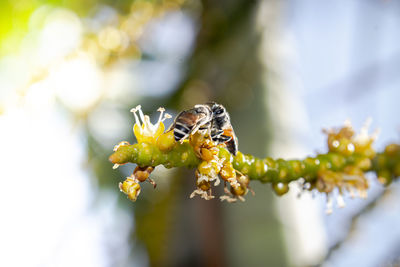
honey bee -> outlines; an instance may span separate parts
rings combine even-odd
[[[176,141],[182,141],[189,138],[190,135],[195,133],[201,130],[204,134],[208,133],[213,141],[218,144],[226,144],[227,149],[231,154],[236,155],[238,148],[238,141],[231,124],[229,114],[223,106],[214,102],[208,102],[210,103],[195,105],[193,109],[185,110],[178,114],[170,128],[170,130],[174,130],[174,137]]]
[[[238,141],[230,121],[230,117],[228,113],[224,107],[220,104],[214,102],[206,103],[211,109],[212,113],[211,130],[211,136],[212,140],[218,144],[225,143],[228,150],[231,154],[236,155],[238,150]]]
[[[211,108],[207,105],[195,105],[193,109],[185,110],[178,114],[170,128],[170,130],[173,130],[175,140],[181,142],[186,139],[192,134],[196,133],[198,131],[210,131],[213,117],[212,118],[213,114]]]

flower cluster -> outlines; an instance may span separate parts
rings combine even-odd
[[[149,145],[157,145],[162,150],[167,151],[175,144],[172,133],[164,134],[165,127],[163,122],[167,119],[172,117],[168,114],[164,114],[165,110],[164,108],[157,109],[160,113],[158,121],[154,124],[152,124],[148,115],[144,115],[139,104],[136,108],[130,109],[135,118],[135,123],[133,127],[133,131],[139,145],[142,144],[142,147],[149,147]],[[126,194],[130,200],[135,202],[141,190],[139,182],[149,181],[156,188],[156,183],[149,178],[150,173],[154,170],[154,166],[137,166],[131,176],[127,177],[125,181],[119,184],[120,190]],[[114,147],[114,151],[118,151],[121,147],[130,145],[128,141],[123,141]],[[115,170],[121,164],[115,163],[113,167]],[[150,154],[151,150],[146,152]]]
[[[218,186],[220,183],[219,177],[221,177],[224,183],[224,189],[225,195],[221,196],[219,200],[223,201],[234,202],[238,199],[242,201],[246,200],[242,197],[247,194],[248,191],[249,177],[242,174],[233,168],[232,161],[233,160],[232,156],[228,151],[221,148],[215,144],[208,135],[197,132],[190,136],[189,143],[193,147],[195,152],[202,161],[198,166],[196,172],[196,184],[197,188],[190,196],[192,199],[196,194],[207,200],[214,198],[211,188],[212,184],[210,183],[214,182],[214,186]],[[227,187],[228,183],[230,186],[230,191]]]
[[[196,190],[189,196],[192,198],[197,195],[207,200],[214,198],[211,188],[212,184],[217,187],[220,183],[220,176],[224,182],[225,195],[220,197],[221,200],[225,200],[232,203],[238,199],[244,201],[243,197],[248,191],[249,177],[234,169],[232,162],[232,155],[226,150],[220,150],[226,145],[222,144],[216,145],[212,140],[208,133],[199,131],[190,135],[189,140],[177,143],[174,138],[173,131],[165,131],[164,120],[172,117],[168,114],[164,114],[165,108],[159,108],[160,115],[158,121],[154,124],[152,124],[148,115],[144,115],[141,109],[141,105],[131,110],[135,118],[135,123],[133,127],[133,131],[138,143],[132,146],[126,141],[121,142],[113,148],[115,152],[110,158],[116,168],[120,165],[126,163],[122,158],[126,158],[127,163],[134,158],[133,162],[138,164],[132,175],[126,178],[124,182],[120,184],[120,190],[126,194],[132,201],[136,200],[140,192],[140,182],[149,181],[155,186],[155,182],[148,177],[156,165],[163,164],[167,167],[172,167],[176,165],[187,166],[189,161],[198,167],[195,172],[196,182]],[[230,187],[230,191],[227,187],[228,183]],[[173,163],[168,161],[172,159]]]
[[[160,116],[156,123],[152,124],[149,117],[143,114],[140,105],[132,110],[136,121],[133,130],[138,142],[132,145],[125,141],[118,144],[109,159],[114,164],[114,168],[129,162],[137,164],[133,174],[120,184],[120,188],[132,201],[136,200],[140,192],[140,183],[145,181],[156,184],[148,177],[157,165],[163,165],[167,168],[182,167],[195,168],[196,188],[190,197],[198,196],[207,200],[215,198],[212,192],[212,187],[223,183],[225,195],[219,196],[221,200],[232,202],[239,200],[244,200],[244,196],[251,190],[249,186],[250,180],[257,180],[263,183],[270,183],[278,196],[285,194],[289,191],[289,183],[295,181],[300,184],[305,191],[317,191],[327,195],[327,212],[332,211],[333,197],[338,191],[336,198],[339,207],[344,206],[343,195],[347,193],[353,197],[358,196],[364,199],[367,195],[368,183],[364,173],[371,171],[376,173],[379,181],[386,186],[400,175],[400,144],[389,144],[383,152],[377,153],[372,146],[377,134],[369,134],[367,125],[357,135],[349,123],[338,129],[326,130],[328,152],[303,159],[295,159],[291,160],[267,158],[260,159],[250,155],[246,155],[238,151],[234,157],[226,148],[224,144],[214,144],[207,131],[198,131],[190,135],[188,139],[181,142],[176,142],[172,130],[165,131],[164,120],[172,116],[165,114],[163,108],[159,108]]]
[[[371,135],[368,134],[368,129],[370,122],[367,122],[357,136],[350,123],[346,122],[344,127],[337,130],[332,129],[324,132],[328,135],[327,142],[328,148],[330,153],[336,153],[352,161],[340,171],[333,171],[332,168],[328,168],[331,162],[327,162],[328,166],[326,165],[320,167],[317,173],[317,178],[312,184],[311,188],[327,194],[327,213],[332,212],[332,192],[336,187],[339,193],[337,199],[338,206],[341,207],[345,206],[342,195],[347,191],[353,199],[358,191],[358,197],[367,198],[368,181],[365,176],[365,171],[369,170],[372,165],[372,161],[376,154],[375,150],[373,149],[372,144],[377,136],[377,132]]]
[[[370,135],[368,134],[368,130],[371,120],[367,120],[365,124],[358,135],[355,135],[355,132],[350,122],[346,121],[344,126],[338,130],[330,129],[332,130],[323,130],[328,136],[327,140],[328,146],[330,152],[336,152],[346,156],[350,156],[354,154],[361,154],[370,159],[374,157],[376,153],[373,148],[372,145],[378,135],[378,131],[376,131]]]

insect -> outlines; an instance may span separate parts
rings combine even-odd
[[[230,121],[230,117],[228,113],[224,107],[220,104],[214,102],[206,103],[211,109],[212,113],[211,130],[211,136],[212,140],[218,144],[225,143],[228,150],[231,154],[236,155],[238,148],[238,141]]]
[[[196,133],[198,131],[203,131],[205,135],[208,132],[213,142],[220,144],[225,143],[229,152],[234,155],[236,155],[238,148],[238,141],[230,121],[230,117],[223,105],[212,102],[196,105],[191,109],[183,111],[177,115],[174,122],[169,129],[174,131],[174,137],[176,141],[182,141],[188,138],[192,134]]]
[[[193,109],[185,110],[178,114],[170,128],[174,133],[174,137],[176,141],[182,141],[188,138],[192,134],[196,133],[199,130],[206,131],[211,129],[212,119],[213,114],[211,108],[207,105],[195,105]]]

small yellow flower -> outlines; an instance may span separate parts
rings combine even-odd
[[[138,143],[153,143],[155,144],[158,137],[164,133],[165,127],[163,123],[164,119],[171,118],[171,115],[164,113],[165,109],[160,107],[157,111],[159,111],[160,115],[158,121],[154,124],[150,123],[150,118],[148,115],[144,115],[141,109],[140,104],[135,108],[131,109],[131,111],[134,115],[135,119],[135,124],[133,128],[134,135],[136,136]],[[138,112],[139,116],[135,113]]]
[[[119,183],[119,187],[121,192],[125,193],[131,201],[136,201],[139,194],[140,194],[141,188],[137,180],[131,177],[127,177],[127,178],[123,183]]]

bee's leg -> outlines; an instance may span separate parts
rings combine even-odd
[[[183,141],[188,139],[190,135],[188,134],[184,135],[179,141],[181,145],[182,144],[185,142]]]
[[[212,125],[210,120],[206,125],[207,129],[207,132],[206,132],[208,136],[208,137],[212,142]]]
[[[194,134],[202,127],[204,123],[198,123],[191,129],[190,134]]]
[[[151,184],[152,184],[154,189],[155,189],[157,185],[155,181],[150,178],[145,179]]]
[[[209,121],[205,123],[198,123],[198,125],[193,129],[197,129],[195,130],[198,131],[203,135],[209,134],[210,136],[211,125],[211,121]],[[194,133],[196,132],[192,130],[193,134]]]

